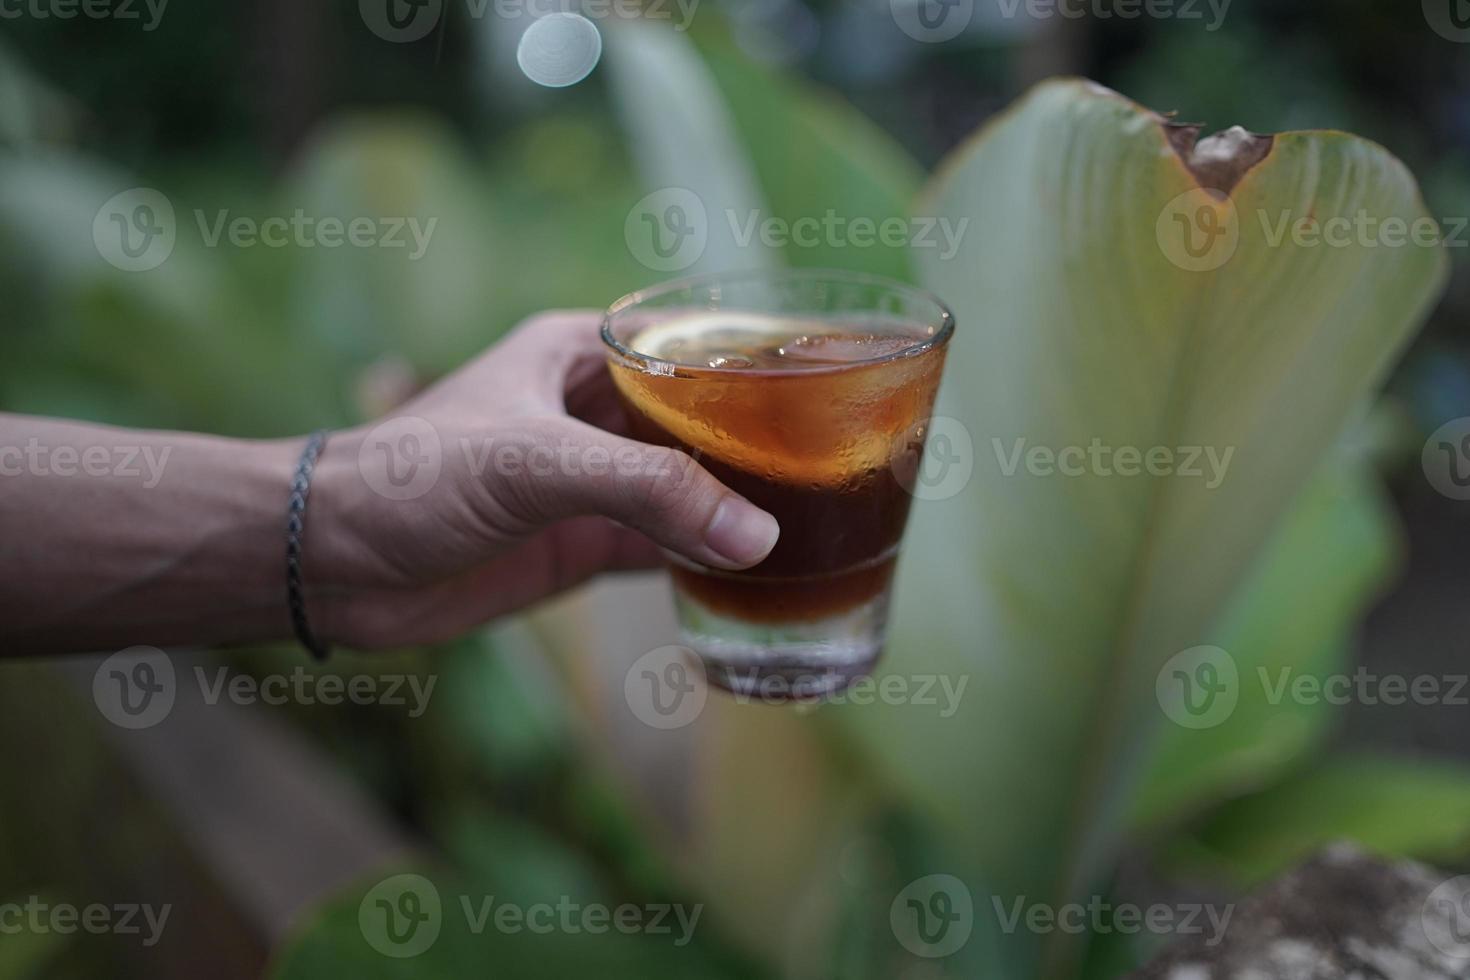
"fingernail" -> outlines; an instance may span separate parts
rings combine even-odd
[[[779,535],[779,524],[771,515],[736,497],[727,496],[719,504],[705,535],[705,543],[714,552],[736,566],[743,567],[752,565],[764,558],[772,549]]]

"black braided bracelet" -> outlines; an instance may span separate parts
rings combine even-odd
[[[326,660],[330,649],[318,640],[309,625],[306,613],[301,574],[302,539],[304,531],[304,517],[314,466],[327,438],[326,430],[319,430],[311,434],[299,460],[291,485],[286,528],[286,566],[287,598],[294,632],[300,643],[318,660]]]

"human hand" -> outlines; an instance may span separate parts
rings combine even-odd
[[[311,483],[303,566],[308,615],[322,638],[362,648],[440,641],[507,612],[522,608],[604,571],[646,568],[659,563],[658,545],[713,568],[750,567],[768,555],[778,536],[776,520],[727,488],[683,452],[630,441],[606,363],[596,312],[568,311],[539,314],[522,324],[495,346],[376,424],[331,435]]]

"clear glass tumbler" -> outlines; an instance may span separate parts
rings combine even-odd
[[[784,270],[687,279],[631,294],[608,309],[602,330],[612,374],[637,439],[686,451],[723,483],[775,516],[782,530],[775,548],[763,562],[743,572],[710,568],[669,554],[682,641],[702,658],[709,681],[731,691],[777,700],[827,695],[869,671],[882,651],[892,576],[954,319],[939,299],[904,284],[864,274],[818,270]]]

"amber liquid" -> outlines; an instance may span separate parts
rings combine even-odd
[[[635,439],[685,450],[719,480],[777,518],[781,531],[776,547],[758,566],[737,573],[677,563],[671,567],[676,586],[703,606],[719,614],[752,623],[786,623],[820,619],[860,605],[887,592],[911,501],[910,493],[943,365],[944,347],[925,345],[932,332],[921,326],[846,318],[842,322],[703,313],[658,323],[623,341],[632,351],[662,360],[651,366],[615,356],[611,371],[625,404]]]

